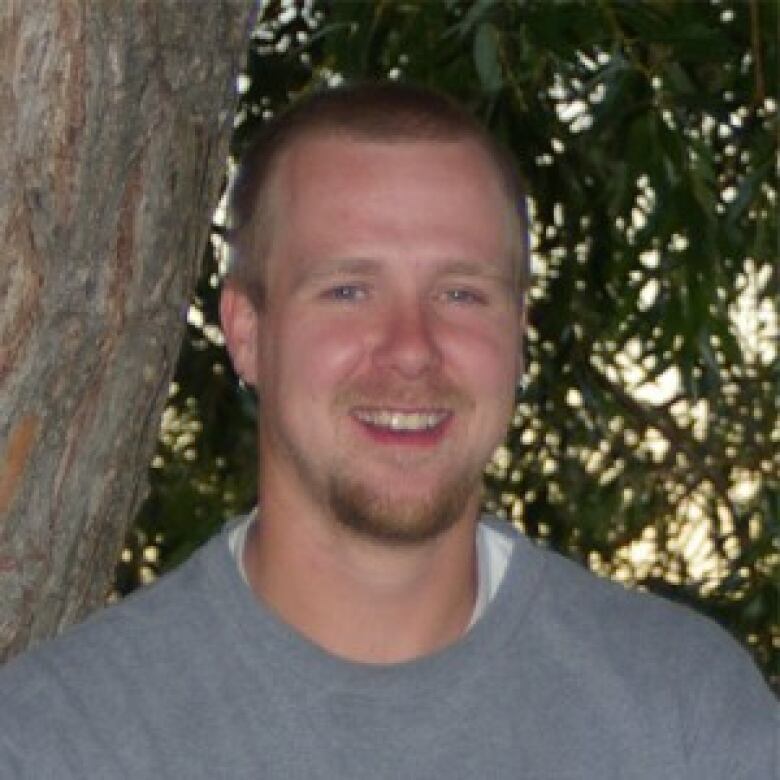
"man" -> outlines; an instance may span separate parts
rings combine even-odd
[[[309,778],[708,778],[764,780],[777,776],[776,703],[742,650],[708,621],[654,598],[632,594],[532,545],[505,526],[478,516],[482,469],[506,431],[519,374],[528,256],[522,194],[503,155],[468,115],[439,96],[408,86],[381,84],[343,88],[309,97],[273,123],[245,158],[231,197],[233,266],[220,302],[226,342],[238,374],[257,389],[261,405],[259,507],[255,515],[232,525],[174,574],[9,666],[0,678],[0,777]]]

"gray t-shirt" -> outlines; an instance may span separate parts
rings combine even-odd
[[[440,653],[398,665],[355,664],[333,656],[306,640],[257,601],[240,576],[222,534],[171,575],[0,670],[0,778],[373,778],[591,778],[599,780],[777,780],[778,705],[745,652],[715,625],[689,611],[653,597],[633,594],[518,536],[502,584],[480,620],[461,640]]]

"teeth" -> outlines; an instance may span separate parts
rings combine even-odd
[[[415,431],[433,428],[441,422],[446,416],[446,412],[406,412],[382,410],[373,411],[363,410],[357,410],[356,416],[360,421],[379,427],[383,427],[398,431]]]

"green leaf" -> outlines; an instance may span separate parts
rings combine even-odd
[[[462,35],[466,35],[480,20],[484,18],[492,6],[496,5],[497,0],[476,0],[471,7],[458,26],[459,31]]]
[[[499,40],[499,32],[491,23],[483,23],[478,26],[474,41],[474,60],[477,72],[481,83],[488,92],[497,92],[503,85],[503,76],[498,52]]]

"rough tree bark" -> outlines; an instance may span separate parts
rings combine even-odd
[[[253,0],[5,0],[0,11],[0,657],[8,657],[33,642],[51,635],[103,602],[124,534],[146,489],[146,473],[183,328],[183,314],[196,277],[224,169],[234,103],[234,84],[251,20]]]

